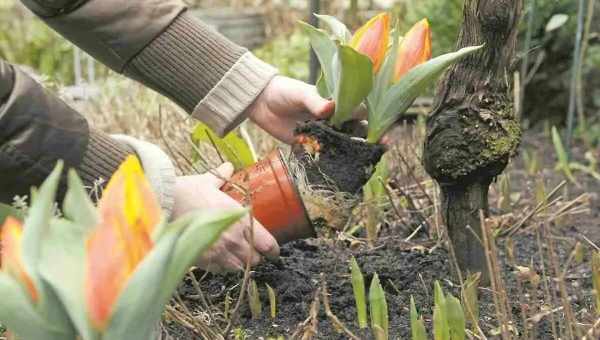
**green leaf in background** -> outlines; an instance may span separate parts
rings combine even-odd
[[[308,34],[311,45],[320,63],[324,76],[324,78],[330,93],[334,93],[336,78],[333,71],[333,67],[334,59],[337,49],[335,42],[330,39],[328,34],[324,31],[316,28],[304,22],[299,21],[300,27]]]
[[[411,296],[410,316],[411,324],[411,328],[412,340],[427,340],[427,334],[423,319],[422,317],[419,317],[413,296]]]
[[[333,125],[340,128],[343,123],[352,119],[352,114],[355,108],[359,106],[365,99],[371,91],[373,84],[373,68],[371,60],[366,56],[356,51],[348,46],[338,45],[333,67],[334,72],[337,78],[334,94],[335,108],[335,114],[330,118]]]
[[[387,197],[386,193],[385,184],[389,178],[390,175],[389,170],[389,165],[385,154],[377,165],[374,173],[365,186],[368,186],[371,194],[364,199],[368,201],[373,201],[374,204],[380,205],[383,200]]]
[[[372,330],[373,328],[376,340],[387,340],[388,338],[389,327],[388,308],[385,293],[381,285],[378,275],[375,273],[371,282],[369,293],[369,297],[371,320]],[[377,329],[381,329],[378,333]]]
[[[255,163],[256,161],[256,157],[251,146],[241,135],[239,131],[235,130],[226,135],[225,137],[221,138],[214,133],[209,127],[202,123],[198,123],[196,126],[192,136],[192,139],[195,144],[204,143],[215,147],[217,152],[223,157],[225,161],[231,162],[236,170],[241,170]]]
[[[554,125],[552,128],[552,139],[557,157],[558,158],[558,162],[556,166],[556,170],[562,171],[567,179],[573,183],[578,183],[572,173],[569,163],[569,157],[565,149],[561,138],[557,129]]]
[[[442,55],[432,59],[425,63],[419,65],[412,69],[387,91],[379,104],[375,107],[369,109],[369,122],[368,141],[371,143],[377,143],[398,118],[402,114],[410,107],[416,98],[432,84],[445,70],[448,67],[462,58],[483,48],[483,45],[464,48],[456,52]]]
[[[327,25],[332,33],[334,37],[343,43],[348,43],[352,39],[352,35],[346,25],[342,22],[333,16],[325,15],[314,14],[319,20]]]
[[[367,307],[365,287],[364,278],[360,268],[355,258],[353,256],[350,261],[351,273],[351,281],[353,289],[357,311],[357,316],[359,327],[362,329],[368,327],[367,312]]]

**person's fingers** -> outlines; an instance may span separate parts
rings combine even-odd
[[[217,188],[221,188],[226,182],[226,181],[230,179],[234,172],[234,167],[231,163],[227,162],[214,169],[204,174],[207,178],[207,184]]]
[[[335,108],[335,104],[332,100],[326,99],[320,96],[315,86],[307,84],[302,82],[298,82],[303,89],[300,93],[302,93],[301,100],[300,104],[310,113],[313,118],[323,119],[328,117],[334,112]]]
[[[275,258],[279,256],[280,250],[279,246],[272,234],[257,221],[255,221],[254,228],[254,246],[259,253],[268,258]]]
[[[307,92],[304,98],[304,104],[307,109],[312,115],[314,117],[319,119],[323,119],[327,118],[332,115],[335,109],[335,105],[334,101],[322,98],[317,92],[314,88],[312,91]]]

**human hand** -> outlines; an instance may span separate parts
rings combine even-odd
[[[322,98],[318,93],[315,87],[300,81],[286,77],[280,76],[275,76],[255,101],[247,110],[248,116],[251,120],[277,139],[289,144],[293,143],[294,139],[293,132],[298,122],[316,119],[323,119],[328,117],[333,113],[335,106],[333,101]]]
[[[217,272],[243,270],[248,260],[252,266],[256,265],[261,262],[262,256],[275,257],[279,256],[279,247],[274,237],[255,219],[253,223],[254,237],[254,245],[250,241],[251,220],[248,215],[224,232],[215,244],[201,256],[198,266],[206,271]],[[202,175],[177,177],[175,188],[175,202],[172,217],[177,218],[196,210],[239,208],[240,204],[223,192],[220,189],[231,176],[234,170],[230,163],[225,163],[211,173],[208,172]],[[217,172],[219,176],[212,174]]]

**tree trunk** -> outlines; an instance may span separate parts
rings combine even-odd
[[[517,27],[521,16],[522,0],[465,0],[464,11],[464,20],[459,37],[458,48],[485,43],[485,49],[464,59],[449,70],[440,84],[433,111],[428,119],[423,161],[426,171],[441,185],[443,216],[461,271],[482,272],[483,283],[489,280],[483,248],[477,236],[481,231],[479,211],[488,212],[488,189],[490,184],[504,169],[520,143],[521,131],[514,114],[511,85],[512,75],[511,65],[514,55],[518,31]]]

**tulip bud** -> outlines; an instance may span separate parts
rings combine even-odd
[[[398,50],[398,54],[394,76],[394,81],[396,82],[409,71],[416,66],[425,62],[431,58],[431,33],[429,23],[426,18],[414,25],[404,38]]]
[[[390,32],[390,13],[381,13],[368,21],[366,24],[357,30],[351,40],[350,45],[353,49],[369,57],[373,64],[373,72],[377,73],[383,63],[388,48]]]
[[[138,265],[153,247],[152,232],[159,221],[159,206],[144,175],[138,160],[132,156],[125,161],[111,179],[99,203],[100,222],[87,241],[86,278],[86,298],[91,321],[96,329],[103,329],[110,320],[113,308],[121,292]]]
[[[21,247],[21,243],[23,231],[23,226],[19,221],[9,216],[0,230],[0,270],[5,272],[14,277],[26,290],[29,294],[33,302],[37,302],[38,298],[38,293],[32,280],[25,270],[22,260]]]

